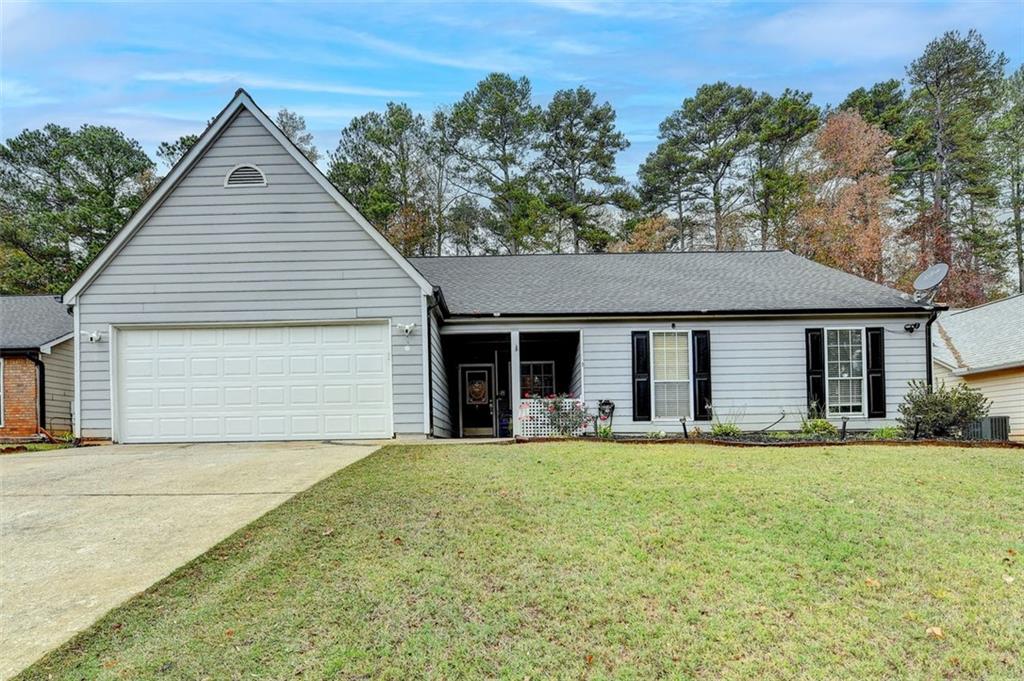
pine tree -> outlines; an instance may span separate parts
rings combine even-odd
[[[533,150],[539,138],[542,113],[532,102],[532,88],[526,77],[516,80],[506,74],[494,73],[482,80],[445,114],[441,127],[445,133],[445,149],[455,157],[458,187],[485,204],[488,211],[482,225],[489,238],[488,250],[517,254],[548,247],[548,218],[533,165]]]
[[[541,121],[542,134],[537,146],[540,153],[537,167],[544,180],[545,200],[561,221],[569,226],[572,251],[603,250],[613,236],[599,225],[600,211],[603,207],[622,202],[626,186],[624,179],[616,174],[615,164],[616,154],[629,146],[625,136],[615,128],[615,112],[609,103],[598,104],[595,92],[581,86],[573,90],[557,91],[543,114]]]

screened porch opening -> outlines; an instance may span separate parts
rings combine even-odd
[[[521,332],[520,337],[520,398],[547,398],[553,395],[565,395],[577,398],[582,394],[582,364],[579,356],[580,336],[578,331],[560,332]]]
[[[441,337],[450,396],[452,435],[456,437],[512,437],[513,406],[511,387],[511,362],[512,350],[510,333],[489,333],[485,334],[454,334]]]
[[[550,399],[553,395],[570,399],[582,399],[583,386],[582,344],[580,331],[553,331],[519,332],[512,331],[505,333],[450,333],[442,336],[442,346],[449,396],[452,437],[508,437],[521,434],[536,436],[545,435],[542,425],[522,416],[535,409],[540,401]],[[531,432],[524,433],[524,426]]]

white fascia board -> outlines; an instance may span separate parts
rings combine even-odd
[[[73,338],[75,334],[73,331],[60,337],[40,346],[40,352],[49,355],[54,347]]]
[[[967,367],[956,369],[951,374],[958,376],[966,376],[1012,368],[1024,367],[1024,362],[1018,360],[985,366]]]

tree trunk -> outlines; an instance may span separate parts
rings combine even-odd
[[[1011,200],[1013,215],[1013,222],[1015,241],[1016,259],[1018,274],[1018,293],[1024,293],[1024,216],[1022,216],[1022,204],[1024,204],[1024,168],[1017,166],[1016,171],[1016,177],[1011,178]]]
[[[685,223],[683,215],[683,206],[682,197],[677,193],[676,198],[677,223],[679,234],[679,251],[683,251],[687,250],[685,227]],[[692,243],[690,245],[692,248]]]
[[[948,201],[945,195],[946,163],[945,134],[944,116],[941,98],[936,94],[935,148],[936,156],[936,164],[933,174],[933,209],[937,215],[941,216],[941,226],[944,231],[949,232],[949,226]]]
[[[722,200],[720,190],[720,183],[716,181],[713,186],[712,196],[713,200],[715,241],[715,251],[721,250],[722,213]]]

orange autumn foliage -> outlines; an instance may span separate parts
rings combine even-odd
[[[886,280],[886,244],[890,242],[893,230],[890,226],[891,202],[890,177],[894,169],[889,154],[892,140],[887,133],[863,120],[858,113],[843,111],[830,116],[814,141],[818,162],[810,177],[812,190],[797,218],[800,228],[800,248],[805,255],[817,261],[877,282]]]
[[[638,252],[658,252],[666,250],[678,234],[666,217],[659,215],[639,221],[634,227],[626,239],[610,244],[609,252],[627,253]]]

